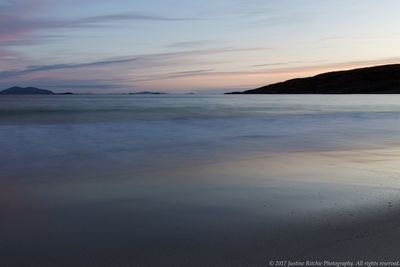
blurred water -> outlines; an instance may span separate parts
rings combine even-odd
[[[0,139],[2,170],[2,179],[9,178],[16,179],[35,178],[59,171],[65,173],[60,166],[68,166],[71,170],[71,177],[76,175],[72,170],[97,169],[113,166],[117,168],[124,168],[128,165],[140,169],[163,167],[178,164],[193,164],[193,162],[212,162],[238,156],[244,157],[276,151],[324,150],[353,147],[381,145],[398,142],[400,129],[400,97],[395,95],[377,96],[321,96],[315,95],[301,96],[122,96],[8,96],[0,98]]]
[[[121,265],[137,261],[144,265],[156,255],[162,259],[182,260],[186,263],[209,257],[211,262],[226,261],[246,245],[245,253],[261,255],[250,247],[261,241],[281,226],[293,220],[286,219],[295,213],[298,219],[313,216],[314,212],[343,211],[352,207],[386,203],[386,198],[398,198],[397,173],[389,173],[377,163],[376,153],[366,152],[349,164],[338,161],[343,155],[330,155],[332,151],[356,151],[392,148],[400,145],[400,95],[267,95],[219,96],[179,95],[136,96],[118,95],[74,95],[70,96],[0,96],[0,233],[4,241],[0,247],[0,260],[21,262],[21,266],[60,266],[61,259],[69,263],[65,266],[112,264],[115,260]],[[334,157],[334,161],[303,156],[315,152],[324,154],[325,158]],[[363,178],[376,181],[375,186],[363,184]],[[238,230],[247,243],[232,236]],[[360,171],[358,163],[365,161],[368,169]],[[380,156],[379,160],[390,160],[394,154]],[[212,246],[213,241],[222,246],[219,250]],[[227,265],[242,265],[234,260]],[[25,261],[18,257],[21,253],[26,255]],[[178,258],[182,253],[188,255],[186,259]],[[282,153],[286,156],[277,159],[276,154]],[[252,232],[262,227],[262,234]],[[390,177],[391,187],[384,186]],[[237,245],[224,243],[226,238]],[[341,183],[335,183],[335,178],[341,177]]]

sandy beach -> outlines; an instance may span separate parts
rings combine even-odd
[[[259,157],[228,162],[202,165],[194,167],[160,171],[160,176],[152,183],[144,183],[142,179],[133,181],[121,174],[117,183],[104,179],[86,179],[82,181],[67,181],[61,184],[39,183],[25,185],[22,191],[30,194],[30,203],[14,203],[15,207],[10,210],[3,210],[2,218],[12,218],[1,223],[3,246],[0,257],[5,266],[9,263],[38,266],[260,266],[272,266],[269,261],[396,261],[399,253],[397,241],[400,236],[399,212],[400,196],[398,164],[397,160],[400,150],[392,148],[377,148],[358,150],[328,151],[270,154],[266,157]],[[14,201],[2,193],[3,208]],[[9,192],[13,185],[9,184],[2,189]],[[30,228],[35,224],[35,232]]]

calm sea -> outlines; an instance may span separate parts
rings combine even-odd
[[[252,95],[234,96],[170,95],[138,96],[117,95],[62,95],[56,96],[0,96],[0,265],[5,266],[230,266],[262,265],[269,255],[285,255],[282,251],[271,250],[267,241],[277,233],[280,226],[293,223],[291,216],[302,222],[311,216],[329,215],[359,207],[378,204],[397,197],[397,172],[384,173],[385,167],[375,165],[378,160],[392,159],[393,154],[378,157],[375,152],[399,146],[400,142],[400,95]],[[363,177],[373,180],[377,177],[391,177],[391,187],[363,183]],[[342,151],[365,151],[368,155],[349,156]],[[350,183],[334,181],[348,176],[355,179]],[[344,156],[352,160],[353,165],[340,164]],[[293,248],[286,255],[300,253]],[[361,173],[369,165],[369,173]]]

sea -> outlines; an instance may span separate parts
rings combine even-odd
[[[358,223],[383,212],[389,213],[400,199],[400,149],[400,95],[171,95],[61,95],[39,96],[0,96],[0,266],[267,266],[270,260],[293,260],[310,254],[323,243],[341,238],[339,228]],[[305,246],[300,243],[306,236],[316,237]],[[320,232],[329,233],[323,240]]]

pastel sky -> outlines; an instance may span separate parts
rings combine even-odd
[[[400,63],[400,1],[395,0],[221,0],[66,0],[0,0],[0,89],[16,85],[25,86],[35,86],[60,92],[66,91],[79,92],[113,93],[142,91],[195,92],[218,93],[236,90],[249,89],[287,79],[312,75],[327,71],[391,63]]]

